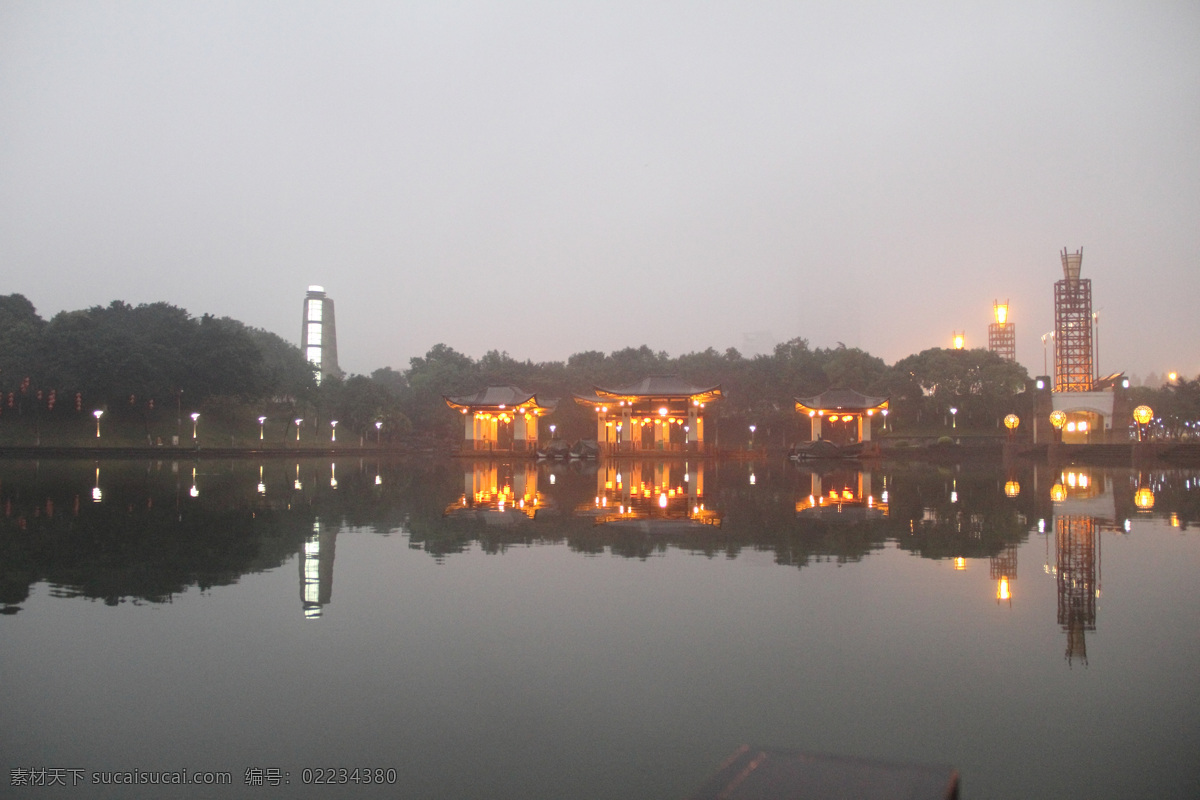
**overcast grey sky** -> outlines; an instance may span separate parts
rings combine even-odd
[[[285,2],[0,2],[0,293],[24,293],[44,316],[112,301],[167,301],[193,312],[231,316],[298,342],[304,289],[321,283],[336,302],[340,361],[351,372],[397,367],[441,341],[476,358],[492,348],[537,361],[644,344],[673,353],[733,346],[750,353],[800,335],[814,346],[857,345],[890,362],[967,332],[968,346],[985,346],[993,299],[1011,299],[1021,363],[1042,372],[1041,335],[1051,329],[1060,249],[1084,249],[1083,276],[1092,278],[1104,371],[1200,373],[1200,3],[506,2],[315,3]]]

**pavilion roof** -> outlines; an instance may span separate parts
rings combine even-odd
[[[869,396],[852,389],[844,388],[826,390],[818,395],[795,399],[797,411],[841,411],[860,412],[870,410],[880,410],[888,407],[889,398],[883,397]]]
[[[576,395],[577,401],[593,403],[602,403],[614,400],[663,399],[697,399],[704,403],[722,397],[722,391],[719,384],[712,386],[696,386],[676,376],[664,375],[646,377],[635,383],[621,387],[610,388],[594,386],[594,395]]]
[[[557,406],[557,399],[539,400],[536,395],[513,385],[501,385],[497,386],[489,386],[473,394],[454,396],[443,396],[444,401],[453,409],[514,409],[519,407],[538,408],[549,411]]]

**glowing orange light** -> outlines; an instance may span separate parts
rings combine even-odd
[[[1152,491],[1146,487],[1142,487],[1135,492],[1134,499],[1135,504],[1139,510],[1147,511],[1153,508],[1155,503],[1155,497]]]

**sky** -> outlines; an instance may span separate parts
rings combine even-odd
[[[1019,362],[1040,375],[1062,249],[1081,249],[1099,318],[1100,372],[1200,374],[1200,4],[1193,2],[432,2],[0,2],[0,294],[23,293],[43,316],[112,302],[169,302],[197,315],[229,316],[299,343],[302,299],[309,284],[322,285],[336,304],[339,362],[349,372],[401,369],[439,342],[476,358],[493,349],[538,362],[644,345],[676,355],[712,347],[754,354],[799,336],[815,347],[858,346],[890,363],[965,333],[968,347],[985,345],[994,300],[1009,300]]]

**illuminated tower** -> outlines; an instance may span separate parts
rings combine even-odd
[[[1070,255],[1065,248],[1061,254],[1064,279],[1055,283],[1055,369],[1054,392],[1087,392],[1092,390],[1095,378],[1093,365],[1092,304],[1091,280],[1079,278],[1082,258],[1082,249]]]
[[[1008,300],[1002,305],[996,300],[993,305],[995,322],[989,325],[988,333],[989,339],[989,350],[996,353],[1002,358],[1011,362],[1015,362],[1015,325],[1008,321]]]
[[[336,335],[333,300],[326,296],[323,286],[309,286],[304,303],[301,347],[305,357],[312,366],[318,384],[327,376],[340,376],[337,360]]]

